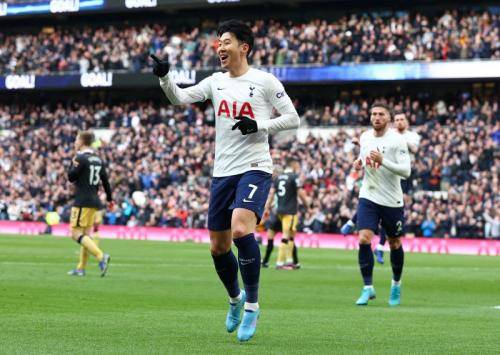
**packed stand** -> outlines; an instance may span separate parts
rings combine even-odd
[[[47,2],[47,0],[2,0],[0,3],[5,3],[11,5],[19,5],[31,3]]]
[[[500,59],[499,15],[488,12],[445,11],[441,16],[427,16],[421,13],[403,14],[381,17],[375,14],[354,14],[334,20],[318,19],[303,23],[257,20],[251,24],[255,37],[255,45],[250,57],[255,66],[278,65],[329,65],[350,62],[476,59]],[[149,70],[148,55],[152,51],[158,55],[167,57],[173,66],[186,69],[212,68],[220,66],[216,51],[217,41],[215,27],[201,27],[186,31],[175,31],[162,24],[152,25],[60,28],[44,27],[38,33],[9,35],[0,33],[0,72],[8,74],[45,74],[55,72],[85,73],[91,71],[116,71],[139,72]]]
[[[205,228],[214,145],[214,113],[210,106],[205,109],[198,106],[172,107],[158,107],[146,102],[109,106],[104,104],[59,106],[54,108],[34,106],[20,108],[13,105],[0,107],[0,129],[7,129],[0,141],[0,178],[4,185],[0,193],[0,219],[25,220],[43,220],[47,211],[56,210],[67,222],[71,204],[72,186],[67,180],[67,170],[74,154],[73,143],[78,130],[91,128],[112,128],[111,138],[103,138],[99,152],[106,160],[117,206],[114,210],[106,212],[105,221],[109,224]],[[500,218],[499,182],[500,160],[498,149],[500,142],[500,129],[498,104],[471,101],[475,114],[459,119],[461,109],[448,110],[449,116],[441,119],[432,113],[441,105],[436,102],[423,111],[423,120],[416,130],[422,137],[421,146],[414,158],[411,191],[406,200],[408,232],[416,235],[462,237],[497,237]],[[301,178],[305,189],[314,202],[310,209],[301,208],[299,229],[303,231],[337,233],[342,225],[355,212],[361,176],[351,168],[358,150],[350,140],[360,135],[362,127],[351,128],[339,128],[331,138],[323,139],[310,136],[301,142],[295,139],[274,143],[272,153],[276,162],[284,161],[287,154],[297,155],[302,163]],[[404,107],[412,118],[421,102],[405,100],[389,100],[396,107]],[[143,189],[149,200],[143,209],[133,203],[131,193]],[[467,99],[462,104],[469,105]]]

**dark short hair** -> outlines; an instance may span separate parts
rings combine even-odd
[[[402,114],[406,116],[406,114],[403,110],[399,109],[398,110],[394,110],[392,114],[394,115],[392,116],[400,115]]]
[[[290,156],[286,158],[286,164],[289,165],[290,165],[295,162],[300,162],[300,159],[296,156]]]
[[[382,102],[374,102],[371,107],[370,110],[370,111],[374,108],[383,108],[387,110],[391,119],[393,118],[393,113],[389,105],[386,104]]]
[[[239,42],[248,43],[249,49],[247,56],[248,57],[254,45],[254,36],[252,31],[250,27],[242,21],[234,19],[231,19],[220,23],[217,30],[217,34],[220,38],[224,33],[229,32],[233,34]]]
[[[95,139],[94,134],[90,131],[80,131],[78,135],[79,138],[85,146],[89,146],[93,143]]]

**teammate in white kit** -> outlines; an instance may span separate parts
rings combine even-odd
[[[406,142],[409,150],[411,154],[415,154],[417,152],[421,138],[417,133],[409,130],[409,123],[404,112],[399,110],[393,112],[394,120],[394,129],[398,134],[402,135]],[[374,252],[378,263],[384,264],[384,252],[383,252],[386,240],[386,235],[385,230],[382,226],[379,233],[380,237]],[[345,235],[353,232],[357,221],[357,215],[355,214],[352,218],[343,225],[340,232]],[[401,180],[401,184],[403,193],[407,193],[411,185],[411,177]],[[357,139],[353,139],[353,143],[359,145],[359,141]]]
[[[411,154],[415,154],[419,147],[421,138],[418,133],[413,131],[409,130],[409,122],[406,116],[406,114],[402,111],[399,110],[394,112],[394,128],[396,132],[402,135],[406,142],[409,150]]]
[[[401,135],[404,139],[406,141],[410,155],[416,153],[418,149],[420,142],[420,136],[415,132],[409,130],[409,123],[406,117],[406,114],[402,111],[398,110],[393,112],[394,122],[394,131]],[[375,250],[376,261],[383,265],[384,261],[383,252],[386,240],[386,233],[384,228],[382,227],[380,231],[380,238]],[[401,185],[403,193],[407,193],[409,191],[411,184],[411,177],[401,180]]]
[[[358,260],[365,287],[356,303],[360,305],[367,305],[369,300],[375,298],[375,292],[372,281],[374,259],[371,247],[371,240],[381,224],[386,231],[391,251],[391,263],[393,274],[389,304],[395,306],[400,304],[401,278],[404,261],[404,254],[400,238],[403,234],[404,212],[403,192],[401,186],[401,178],[409,178],[411,171],[411,166],[407,143],[401,135],[389,128],[391,117],[391,110],[386,104],[376,103],[371,106],[371,121],[373,129],[364,132],[360,138],[360,155],[353,165],[359,170],[364,169],[365,173],[360,191],[357,213],[357,223],[360,241]]]
[[[226,319],[226,330],[233,333],[239,326],[237,336],[240,341],[247,341],[254,335],[259,314],[258,295],[261,255],[253,233],[261,218],[270,187],[273,166],[267,136],[279,131],[298,128],[300,119],[282,84],[272,74],[249,67],[248,56],[252,49],[254,41],[252,30],[241,21],[230,20],[220,24],[218,30],[218,53],[224,73],[215,73],[198,84],[185,89],[179,88],[168,74],[169,63],[152,55],[154,62],[154,74],[160,77],[160,85],[172,104],[184,104],[212,100],[216,116],[216,133],[215,160],[209,205],[208,222],[211,244],[210,248],[216,270],[228,293],[230,306]],[[238,280],[238,263],[244,286],[244,291],[240,291]],[[231,244],[233,240],[238,250],[238,262],[231,249]],[[274,107],[281,115],[271,120],[271,114]]]

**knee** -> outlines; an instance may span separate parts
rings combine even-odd
[[[84,234],[82,230],[75,230],[71,231],[71,236],[72,240],[75,240],[73,241],[78,242],[81,236]]]
[[[232,234],[233,238],[239,238],[249,234],[249,233],[246,227],[243,223],[235,223],[233,227],[232,225]]]
[[[228,253],[230,249],[230,245],[228,246],[222,243],[211,243],[210,246],[210,252],[212,256],[219,256]]]
[[[372,234],[369,232],[361,231],[359,235],[359,243],[362,244],[371,244],[372,238]]]
[[[388,238],[388,242],[391,250],[399,249],[400,248],[402,244],[400,238]]]

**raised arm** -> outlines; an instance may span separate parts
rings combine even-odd
[[[184,89],[178,87],[174,82],[169,71],[169,66],[168,61],[159,59],[154,55],[150,55],[154,62],[153,73],[159,77],[160,85],[166,96],[173,105],[188,104],[207,100],[210,96],[210,91],[209,78],[204,79],[200,83]]]

